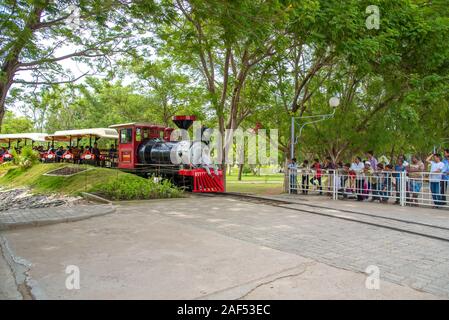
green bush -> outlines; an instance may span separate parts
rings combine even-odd
[[[242,171],[242,172],[244,175],[248,174],[253,173],[253,172],[250,166],[246,165],[244,165]]]
[[[32,167],[35,164],[39,162],[39,153],[34,150],[33,150],[31,146],[24,146],[22,149],[20,154],[19,155],[15,149],[13,149],[11,153],[13,157],[12,163],[22,168],[25,169]]]
[[[174,186],[167,180],[163,180],[160,182],[156,182],[152,179],[147,179],[132,175],[121,175],[104,184],[99,185],[95,187],[90,191],[98,192],[113,200],[132,200],[147,199],[170,198],[182,197],[182,191]]]

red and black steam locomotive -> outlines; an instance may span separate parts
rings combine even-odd
[[[183,187],[193,192],[210,193],[217,193],[224,192],[223,174],[222,170],[212,170],[207,166],[200,164],[184,163],[178,164],[173,162],[171,154],[176,153],[179,157],[184,153],[190,153],[192,149],[194,142],[189,140],[171,141],[171,135],[174,129],[162,126],[145,123],[129,123],[109,126],[118,131],[118,168],[125,171],[141,175],[155,175],[170,179],[175,185]],[[194,116],[175,116],[172,121],[181,129],[188,130],[196,119]]]

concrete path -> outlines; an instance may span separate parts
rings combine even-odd
[[[357,232],[367,235],[365,230],[357,230],[358,226],[346,226],[354,231],[329,229],[332,225],[338,228],[343,226],[338,223],[320,222],[325,218],[296,215],[287,210],[264,205],[245,203],[231,199],[189,198],[128,203],[118,207],[116,213],[77,222],[32,228],[3,231],[2,235],[15,259],[25,259],[31,264],[26,272],[29,277],[29,288],[35,298],[68,299],[308,299],[432,299],[444,297],[444,295],[433,295],[385,280],[381,272],[379,290],[371,290],[366,287],[367,276],[363,271],[371,262],[361,254],[363,269],[359,269],[343,264],[356,253],[350,250],[330,252],[329,243],[320,241],[325,231],[334,237],[336,242],[350,249],[357,245],[354,240],[361,240]],[[72,289],[66,286],[67,279],[73,279],[73,266],[79,270],[80,289]],[[340,255],[340,264],[324,259],[320,261],[319,256],[330,258],[330,253]],[[377,243],[370,242],[382,251],[382,240]],[[301,238],[308,240],[302,244]]]
[[[354,200],[333,200],[329,197],[325,196],[311,195],[304,196],[304,195],[283,194],[279,195],[255,196],[259,198],[281,200],[290,202],[294,204],[307,204],[322,207],[329,209],[354,211],[359,212],[394,218],[401,218],[416,222],[449,228],[449,210],[445,209],[433,209],[430,207],[417,207],[393,205],[394,204],[383,204],[376,202],[358,202]]]
[[[80,206],[68,207],[61,206],[56,207],[29,209],[17,209],[0,212],[0,230],[4,230],[21,227],[28,227],[45,225],[66,222],[71,222],[111,213],[115,211],[114,207],[110,205],[78,205]]]
[[[8,263],[5,259],[3,255],[3,250],[0,249],[0,300],[15,300],[22,299],[22,296],[18,290],[14,275]]]

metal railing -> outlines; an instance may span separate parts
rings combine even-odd
[[[289,169],[289,193],[307,195],[311,194],[326,195],[335,200],[342,199],[354,199],[360,201],[368,201],[384,203],[394,203],[403,206],[426,206],[444,208],[449,208],[449,197],[448,193],[449,181],[442,179],[441,174],[425,172],[387,171],[362,172],[356,173],[349,171],[339,170],[333,170]]]

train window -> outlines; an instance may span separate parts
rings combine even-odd
[[[120,143],[122,144],[131,143],[132,141],[132,129],[128,128],[130,129],[121,129],[120,132]]]
[[[143,131],[143,137],[144,139],[148,139],[149,137],[149,130],[148,128],[144,128]]]
[[[136,141],[140,142],[142,139],[142,137],[141,128],[136,128]]]
[[[160,138],[161,139],[163,140],[164,138],[164,132],[162,130],[159,132]]]

